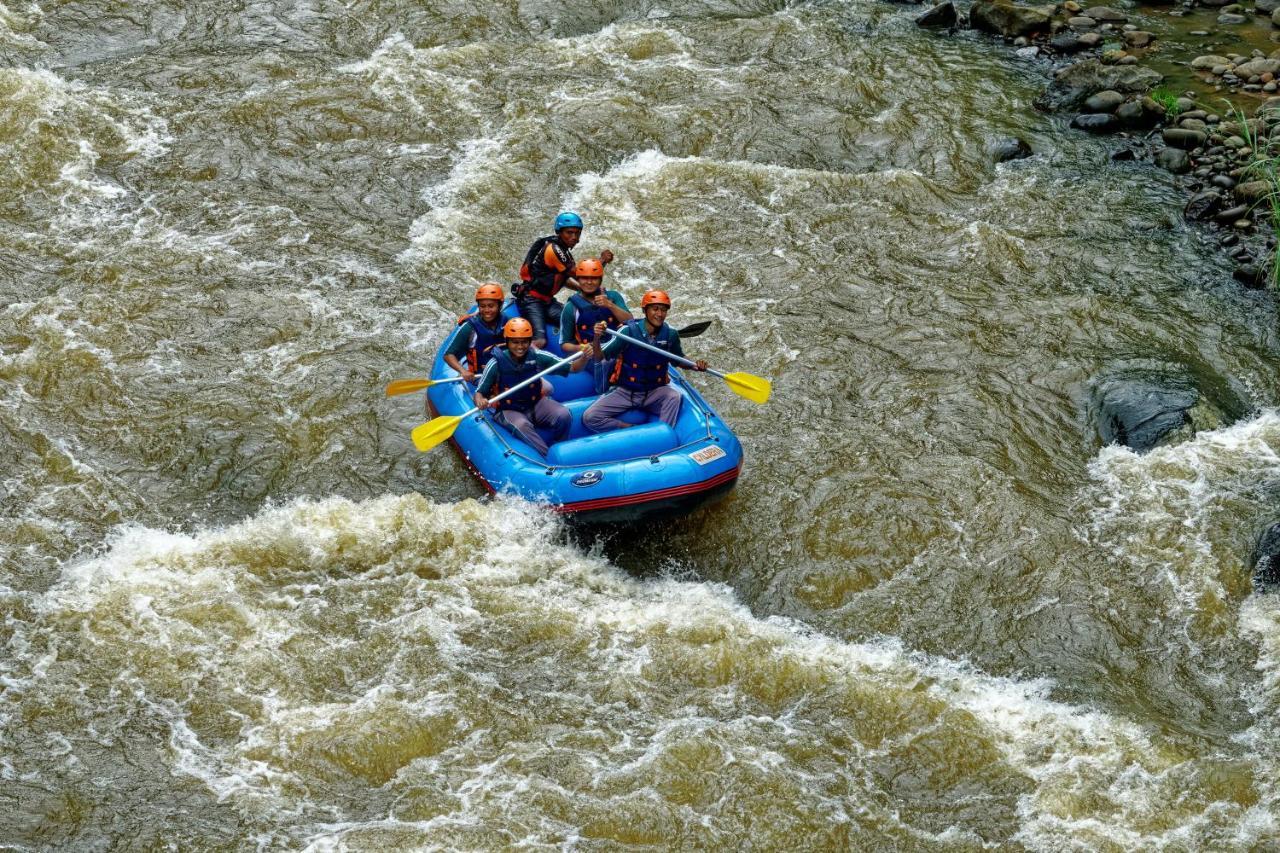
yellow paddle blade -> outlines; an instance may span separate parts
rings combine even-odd
[[[402,379],[389,382],[385,392],[387,397],[410,393],[430,387],[435,384],[433,380],[425,379]]]
[[[771,383],[766,379],[744,372],[728,373],[724,377],[730,388],[737,394],[758,404],[764,404],[768,400],[771,393]]]
[[[463,420],[463,416],[439,416],[413,429],[411,436],[416,448],[421,452],[425,452],[451,437],[459,423]]]

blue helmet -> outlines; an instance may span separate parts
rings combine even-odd
[[[579,215],[570,211],[560,212],[554,222],[554,231],[558,234],[562,229],[571,228],[583,229],[583,221]]]

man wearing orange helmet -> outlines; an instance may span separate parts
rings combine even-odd
[[[495,283],[484,283],[474,293],[478,311],[461,317],[458,322],[459,329],[451,340],[444,356],[444,361],[461,375],[466,382],[474,382],[479,372],[489,361],[492,349],[504,341],[500,314],[504,295],[501,286]]]
[[[481,375],[473,402],[479,409],[496,408],[495,420],[522,438],[544,457],[549,447],[536,430],[539,426],[553,431],[552,443],[562,440],[567,436],[571,423],[571,414],[564,406],[547,395],[544,382],[535,382],[504,399],[492,403],[487,399],[491,393],[495,396],[559,362],[554,356],[531,347],[533,331],[530,323],[521,317],[506,322],[503,330],[506,343],[493,348],[492,357]],[[555,374],[563,375],[583,369],[590,359],[580,358],[571,364],[564,364]]]
[[[644,319],[630,321],[604,345],[600,346],[607,324],[603,321],[597,323],[592,341],[593,358],[597,361],[617,356],[611,379],[618,386],[597,400],[583,414],[583,424],[596,433],[631,426],[618,418],[626,411],[639,410],[655,415],[674,429],[682,400],[680,393],[669,386],[669,359],[640,347],[627,345],[626,339],[631,338],[660,348],[676,356],[684,357],[678,333],[665,322],[671,303],[669,296],[661,290],[650,290],[643,295],[641,302]],[[708,367],[704,360],[696,360],[696,370],[703,371]]]
[[[573,276],[576,264],[571,250],[580,241],[584,221],[575,213],[566,211],[559,213],[554,222],[554,234],[536,239],[527,252],[520,270],[520,280],[513,289],[519,311],[533,326],[535,347],[545,346],[548,325],[554,330],[559,327],[563,305],[555,299],[557,292],[565,285],[576,291],[580,287]],[[613,253],[607,249],[600,254],[601,265],[611,262]]]
[[[561,349],[566,353],[576,352],[583,347],[588,347],[595,336],[594,328],[597,322],[604,321],[609,329],[617,330],[625,323],[633,319],[623,296],[618,291],[601,289],[604,271],[602,261],[593,258],[577,262],[574,275],[581,287],[580,292],[570,295],[561,316],[560,331]],[[609,366],[605,361],[593,362],[596,382],[595,393],[602,394],[609,388]]]

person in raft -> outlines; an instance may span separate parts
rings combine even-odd
[[[491,408],[496,409],[495,419],[520,437],[545,457],[549,447],[535,428],[542,427],[553,431],[552,443],[564,440],[571,425],[571,414],[563,405],[548,396],[543,381],[535,382],[504,399],[492,402],[487,397],[499,394],[558,362],[554,356],[531,347],[533,330],[529,322],[521,318],[514,318],[506,322],[503,331],[506,344],[493,347],[491,359],[481,375],[474,397],[474,405],[480,409]],[[564,364],[555,373],[563,375],[583,369],[590,359],[580,357],[572,365]]]
[[[501,286],[495,283],[484,283],[476,290],[475,297],[477,312],[461,317],[458,321],[459,331],[455,334],[444,356],[445,363],[459,373],[467,383],[472,383],[490,360],[493,348],[503,342],[503,329],[500,315],[504,294]]]
[[[575,262],[571,250],[580,240],[584,224],[578,214],[567,211],[559,214],[554,221],[554,234],[536,239],[527,252],[520,270],[520,280],[512,290],[520,315],[530,322],[534,330],[534,347],[544,347],[547,339],[547,327],[558,330],[563,305],[555,299],[557,292],[565,286],[578,291],[579,285],[574,276]],[[613,253],[607,249],[599,255],[602,266],[612,261]]]
[[[588,348],[595,335],[594,328],[597,322],[605,321],[606,327],[615,331],[634,318],[623,296],[618,291],[602,289],[604,269],[601,260],[592,258],[577,262],[574,275],[582,290],[569,296],[561,316],[560,333],[561,348],[566,354],[575,352],[584,347]],[[601,394],[608,390],[610,366],[606,361],[592,361],[595,378],[595,393]]]
[[[602,347],[601,342],[605,337],[606,321],[597,322],[591,344],[595,361],[617,356],[611,379],[617,387],[594,402],[583,414],[583,423],[591,431],[600,432],[632,426],[617,417],[630,410],[639,410],[656,415],[665,423],[674,428],[680,410],[681,394],[669,386],[669,359],[643,348],[626,344],[627,337],[659,347],[676,356],[684,357],[678,333],[665,323],[671,303],[669,296],[661,290],[649,290],[643,296],[641,302],[644,319],[630,321]],[[703,371],[707,369],[706,361],[696,360],[696,370]]]

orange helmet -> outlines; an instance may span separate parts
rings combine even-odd
[[[485,299],[489,299],[496,300],[501,302],[504,298],[504,293],[502,288],[499,284],[493,283],[483,283],[477,290],[475,294],[476,302]]]
[[[522,318],[513,318],[507,321],[503,329],[503,334],[505,339],[532,339],[533,335],[533,330],[531,324],[526,320]]]
[[[651,305],[659,304],[670,308],[671,304],[670,298],[666,292],[657,289],[645,292],[642,297],[641,304],[642,309]]]
[[[575,277],[579,277],[602,278],[604,274],[604,269],[600,260],[595,258],[590,258],[579,261],[576,265],[574,273]]]

